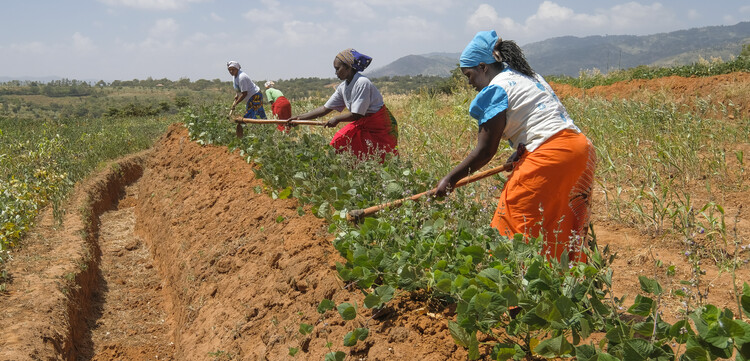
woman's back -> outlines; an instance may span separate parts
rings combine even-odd
[[[489,86],[481,91],[495,92],[494,99],[503,99],[502,93],[505,93],[507,104],[506,125],[502,139],[508,139],[513,146],[519,143],[524,143],[529,151],[532,151],[551,136],[563,129],[572,129],[579,131],[568,114],[565,108],[556,96],[547,82],[539,74],[532,77],[525,75],[510,68],[506,68],[491,81]],[[498,87],[501,89],[486,89],[491,87]]]

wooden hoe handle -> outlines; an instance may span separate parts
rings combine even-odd
[[[358,222],[366,217],[374,214],[383,209],[391,207],[397,207],[409,200],[414,201],[424,196],[432,196],[437,192],[436,188],[424,192],[400,199],[378,205],[373,206],[363,209],[350,210],[347,215],[347,220],[351,222]],[[501,166],[471,175],[463,178],[456,183],[454,189],[476,181],[504,171],[510,171],[513,167],[513,162],[508,162]]]
[[[326,122],[315,121],[309,120],[294,120],[292,121],[276,119],[262,119],[242,118],[238,118],[234,120],[239,124],[281,124],[304,125],[319,125],[321,126],[326,124]]]

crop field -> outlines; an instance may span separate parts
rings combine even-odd
[[[51,97],[39,94],[0,95],[0,205],[2,209],[0,251],[0,359],[255,360],[505,360],[509,359],[648,360],[750,359],[750,226],[746,202],[750,197],[747,157],[750,153],[750,72],[734,71],[718,75],[585,82],[561,79],[551,84],[578,125],[595,145],[598,158],[587,263],[549,260],[540,253],[542,239],[504,238],[488,226],[507,175],[502,173],[458,189],[446,198],[410,201],[353,224],[346,213],[429,190],[475,146],[477,125],[466,110],[475,93],[459,77],[442,84],[443,91],[422,90],[404,94],[385,94],[386,104],[399,122],[399,158],[355,161],[327,146],[336,129],[299,125],[286,134],[273,126],[247,125],[241,139],[226,116],[231,95],[220,87],[201,89],[132,87],[91,89],[86,96]],[[322,105],[325,97],[292,98],[294,115]],[[500,165],[512,152],[505,144],[488,167]]]

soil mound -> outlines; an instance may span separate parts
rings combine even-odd
[[[355,326],[342,324],[340,316],[331,311],[326,316],[331,320],[320,322],[316,307],[325,298],[340,302],[357,302],[361,307],[363,298],[360,292],[348,292],[337,276],[334,263],[340,258],[330,242],[324,221],[301,211],[295,199],[275,200],[255,190],[262,188],[262,182],[254,178],[251,165],[236,154],[229,154],[225,148],[203,147],[189,141],[185,128],[173,126],[155,148],[139,183],[139,196],[136,207],[137,232],[150,248],[158,270],[162,274],[172,308],[169,312],[174,329],[175,359],[203,359],[224,353],[240,359],[255,360],[275,360],[290,359],[289,348],[300,348],[299,359],[320,359],[330,351],[325,345],[330,340],[339,351],[343,336]],[[463,350],[454,355],[457,350],[443,322],[424,315],[395,312],[384,320],[370,323],[371,336],[353,351],[369,360],[418,359],[462,359]],[[301,323],[316,325],[311,336],[304,337],[298,332]],[[387,324],[391,332],[377,330]]]
[[[750,116],[750,99],[747,95],[750,91],[750,73],[738,72],[723,75],[708,77],[685,77],[673,76],[654,79],[639,79],[617,83],[605,86],[596,86],[589,89],[582,89],[565,84],[551,83],[557,95],[561,98],[572,96],[580,98],[589,97],[601,97],[608,100],[619,99],[627,99],[648,101],[656,95],[665,97],[680,104],[685,104],[695,107],[703,106],[696,101],[696,97],[707,98],[711,104],[720,107],[733,107],[744,117]],[[735,118],[734,109],[728,109],[728,117]]]
[[[139,360],[275,360],[298,359],[322,360],[330,351],[343,351],[359,360],[464,360],[467,352],[454,344],[447,329],[447,320],[452,318],[451,309],[432,307],[417,294],[398,297],[386,311],[374,316],[363,308],[363,293],[344,284],[338,279],[334,263],[339,259],[324,221],[305,212],[294,199],[274,200],[261,191],[263,184],[253,176],[252,165],[223,148],[199,145],[190,141],[183,126],[174,124],[149,153],[117,163],[80,188],[70,209],[82,209],[91,219],[81,220],[78,212],[71,213],[62,228],[54,228],[50,214],[9,266],[14,277],[8,296],[1,298],[0,360],[60,359],[105,360],[116,359]],[[321,316],[316,308],[323,298],[358,304],[362,316],[345,324],[335,310]],[[369,327],[370,337],[351,348],[342,346],[343,335],[357,327]],[[299,331],[301,322],[315,326],[311,334],[303,336]],[[88,224],[90,237],[79,237]],[[299,350],[294,358],[288,354],[293,347]]]

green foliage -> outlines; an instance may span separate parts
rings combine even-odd
[[[748,44],[743,45],[742,49],[739,55],[739,58],[741,58],[745,60],[748,59],[750,59],[750,43]]]
[[[746,44],[738,57],[729,61],[714,61],[710,62],[706,61],[685,65],[670,67],[655,67],[643,65],[632,68],[610,72],[606,75],[598,72],[594,72],[589,74],[583,72],[576,78],[565,76],[547,76],[546,80],[554,82],[568,84],[581,88],[586,89],[601,85],[610,85],[618,82],[639,79],[653,79],[671,76],[692,77],[703,77],[727,74],[734,72],[750,72],[750,44]]]
[[[82,179],[103,162],[147,148],[155,138],[161,134],[170,120],[138,117],[122,118],[117,120],[93,119],[58,120],[50,119],[25,119],[0,116],[0,197],[0,264],[5,257],[9,249],[18,244],[33,225],[37,215],[46,205],[52,205],[56,215],[62,214],[61,203],[76,182]]]
[[[456,93],[460,91],[467,91],[471,89],[471,87],[468,83],[465,76],[461,71],[460,67],[457,67],[451,71],[451,76],[438,82],[436,86],[429,89],[432,91],[450,95]]]
[[[374,160],[356,161],[347,154],[336,154],[327,144],[326,133],[308,128],[294,128],[288,135],[267,127],[246,127],[245,137],[238,141],[231,124],[222,118],[223,108],[214,106],[185,113],[190,134],[198,143],[223,144],[238,150],[256,166],[256,175],[266,181],[275,197],[291,196],[311,206],[313,214],[331,221],[330,230],[336,234],[334,246],[346,261],[336,266],[341,279],[364,289],[364,308],[377,312],[402,290],[427,289],[434,298],[456,304],[456,321],[448,325],[455,342],[467,349],[471,359],[480,358],[480,345],[490,345],[493,359],[519,359],[533,355],[545,357],[578,357],[591,360],[630,359],[671,359],[680,354],[670,344],[683,344],[682,358],[700,354],[719,355],[715,345],[734,346],[737,351],[749,348],[737,330],[745,326],[737,319],[729,329],[701,327],[694,330],[683,320],[670,326],[659,317],[659,298],[666,291],[656,279],[640,277],[644,295],[638,295],[627,311],[643,319],[623,322],[618,311],[623,303],[611,294],[613,255],[594,246],[588,253],[589,263],[548,260],[540,252],[542,239],[504,238],[488,225],[487,215],[492,213],[483,198],[487,191],[474,184],[458,190],[442,201],[407,202],[401,207],[382,211],[377,218],[365,218],[358,226],[345,222],[346,212],[427,190],[450,163],[427,160],[416,167],[405,159],[389,158],[382,164]],[[634,174],[619,174],[614,159],[632,149],[633,139],[606,139],[605,134],[628,134],[627,129],[643,139],[658,138],[664,148],[653,156],[643,149],[629,157],[648,163],[638,169],[693,172],[691,153],[684,151],[700,145],[680,137],[710,131],[710,122],[656,101],[648,104],[624,102],[572,108],[584,128],[592,129],[596,119],[600,128],[590,131],[605,164],[600,171],[606,181],[611,173],[620,181]],[[333,309],[344,322],[358,323],[339,343],[353,346],[369,328],[356,304],[323,300],[317,310],[324,316]],[[642,191],[641,196],[651,194],[656,205],[668,210],[651,217],[655,224],[671,219],[678,228],[682,214],[674,209],[679,203],[663,203],[663,193]],[[434,94],[422,93],[413,97],[415,103],[447,105]],[[607,333],[602,345],[581,344],[593,332]],[[448,106],[460,109],[465,92],[461,91],[448,101]],[[671,177],[643,172],[647,180],[654,182]],[[641,124],[617,124],[630,118]],[[741,302],[750,305],[750,292]],[[479,333],[486,336],[480,344],[477,337]],[[330,351],[329,359],[342,354]],[[726,312],[718,318],[733,319]],[[703,213],[715,208],[704,207]]]
[[[653,234],[659,234],[672,230],[680,232],[688,225],[696,226],[695,222],[689,222],[684,219],[690,209],[701,209],[704,205],[693,204],[689,192],[691,182],[701,179],[712,186],[706,190],[710,193],[732,191],[743,177],[743,168],[736,169],[727,165],[726,149],[737,143],[748,143],[750,136],[747,120],[738,122],[727,122],[723,119],[710,117],[711,108],[691,112],[658,96],[646,102],[627,100],[580,99],[570,98],[564,101],[567,109],[578,125],[596,146],[598,162],[596,178],[604,192],[605,201],[608,205],[608,216],[621,222],[644,229]],[[702,229],[712,230],[721,226],[710,220],[694,219]]]
[[[345,360],[346,356],[345,352],[339,351],[335,351],[337,352],[332,352],[325,355],[325,361],[341,361]]]
[[[375,85],[384,93],[391,94],[406,94],[426,90],[432,90],[438,87],[440,91],[447,92],[449,87],[445,87],[446,77],[418,75],[415,76],[390,76],[374,78],[372,80]],[[462,84],[466,84],[465,79],[461,78]],[[464,76],[460,74],[462,78]]]
[[[276,88],[282,91],[287,98],[293,101],[300,101],[312,98],[326,98],[330,96],[341,81],[335,78],[299,78],[274,80]],[[445,78],[438,76],[430,76],[418,75],[416,76],[399,76],[370,78],[372,81],[381,92],[385,94],[406,94],[425,89],[431,89],[445,82]],[[264,80],[256,83],[263,84]]]
[[[47,83],[31,82],[24,86],[22,86],[20,81],[6,83],[5,86],[0,87],[0,95],[44,95],[50,97],[76,97],[87,96],[93,94],[94,90],[90,84],[86,82],[75,80],[63,79],[51,81]]]
[[[602,359],[611,360],[674,360],[678,355],[680,360],[702,360],[727,359],[736,354],[738,360],[745,360],[750,354],[750,324],[735,316],[729,309],[721,310],[712,305],[706,305],[693,309],[683,309],[684,318],[672,324],[662,321],[658,298],[663,293],[663,287],[659,281],[645,277],[640,277],[641,288],[645,293],[658,297],[655,299],[641,295],[637,296],[634,304],[627,311],[642,318],[624,322],[618,316],[605,319],[606,338],[598,346],[593,344],[576,346],[575,354],[579,359],[588,360]],[[748,290],[750,286],[745,282],[743,290]],[[672,272],[667,268],[667,277]],[[683,293],[680,297],[686,297]]]
[[[116,81],[110,84],[101,81],[92,86],[86,82],[66,79],[44,83],[12,81],[0,84],[0,115],[12,118],[33,118],[72,121],[82,118],[120,117],[171,115],[190,105],[199,105],[207,100],[224,99],[230,104],[234,92],[230,83],[212,82],[201,80],[194,82],[172,82],[167,79],[154,80],[150,78],[142,81]]]
[[[243,138],[238,141],[229,123],[220,118],[221,109],[207,107],[185,114],[190,133],[199,143],[224,144],[238,148],[250,162],[256,164],[256,175],[269,183],[277,196],[289,192],[302,202],[311,204],[314,213],[331,221],[337,234],[334,245],[347,262],[336,266],[343,281],[355,283],[367,291],[364,303],[365,308],[379,308],[392,299],[397,290],[431,289],[437,297],[457,303],[457,324],[463,331],[454,331],[454,337],[469,346],[470,354],[478,356],[477,331],[494,336],[497,328],[508,328],[510,336],[497,344],[523,344],[521,352],[531,354],[532,344],[538,343],[542,334],[571,335],[578,338],[587,337],[591,330],[603,326],[602,313],[611,312],[601,301],[607,294],[594,284],[610,284],[612,275],[606,269],[608,258],[600,254],[592,255],[594,263],[575,265],[568,262],[548,261],[541,251],[542,239],[526,240],[520,237],[509,240],[487,225],[477,226],[475,220],[490,213],[483,205],[467,200],[476,197],[470,193],[458,192],[443,202],[427,204],[412,202],[384,213],[380,218],[367,218],[357,227],[345,221],[347,210],[359,208],[423,191],[437,177],[422,171],[415,171],[409,162],[396,158],[389,158],[381,165],[376,159],[357,161],[352,156],[335,154],[330,147],[321,147],[327,140],[296,128],[288,135],[269,127],[248,127]],[[344,321],[355,320],[360,312],[355,304],[344,302],[334,308]],[[548,342],[541,345],[545,351],[569,354],[573,348]],[[350,332],[343,341],[343,345],[352,345],[367,335],[362,329]],[[331,301],[323,300],[317,310],[324,314],[335,306]],[[511,308],[521,309],[516,318],[509,317]]]
[[[303,323],[300,325],[299,332],[300,334],[305,335],[309,334],[312,332],[313,328],[313,326],[309,324]]]

